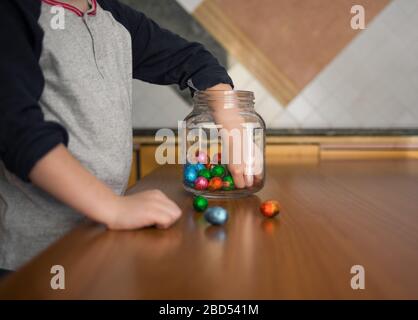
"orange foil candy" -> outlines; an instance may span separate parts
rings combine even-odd
[[[278,201],[273,200],[269,200],[262,203],[262,205],[260,207],[260,211],[265,217],[270,218],[271,218],[279,214],[280,212],[280,205]]]
[[[216,191],[222,189],[223,185],[223,181],[222,178],[218,177],[213,177],[215,178],[210,179],[209,183],[208,188],[210,191]]]

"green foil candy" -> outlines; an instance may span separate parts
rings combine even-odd
[[[206,169],[203,169],[198,172],[198,176],[204,177],[205,178],[209,180],[210,180],[212,176],[210,170],[205,168]]]
[[[226,171],[224,167],[221,165],[215,165],[211,170],[211,175],[214,177],[222,177],[224,176]]]
[[[208,206],[208,201],[205,197],[201,196],[197,196],[194,198],[193,205],[194,209],[199,212],[202,212],[206,210]]]
[[[232,176],[229,175],[223,178],[223,190],[227,191],[231,191],[235,189],[235,185]]]

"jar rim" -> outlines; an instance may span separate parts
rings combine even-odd
[[[243,96],[248,95],[246,96],[254,97],[254,92],[250,91],[242,90],[199,90],[197,91],[196,91],[194,96],[205,95],[218,94],[222,93],[224,96],[233,95],[239,96],[239,95]]]
[[[243,108],[254,107],[255,97],[254,92],[250,91],[238,90],[208,90],[204,91],[196,91],[193,98],[195,106],[210,106],[211,103],[223,103],[225,108],[232,108],[236,107]]]

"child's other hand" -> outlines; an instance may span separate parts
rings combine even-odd
[[[112,220],[106,223],[108,228],[112,230],[129,230],[142,228],[152,226],[162,229],[167,229],[177,221],[181,215],[181,211],[179,207],[162,192],[159,190],[150,190],[127,196],[117,197],[115,201],[115,205],[110,216]]]

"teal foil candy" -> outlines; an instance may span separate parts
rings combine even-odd
[[[184,181],[189,185],[194,183],[198,176],[198,172],[194,166],[192,165],[187,165],[184,169]]]
[[[195,169],[197,172],[201,170],[206,168],[204,164],[199,163],[193,164],[188,162],[184,165],[184,169],[186,169],[190,167],[196,168]]]
[[[199,172],[201,170],[205,169],[206,168],[204,164],[200,163],[198,163],[194,166],[196,166],[196,170]]]

